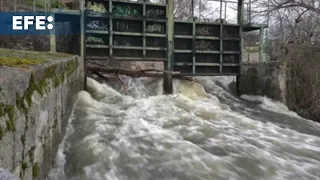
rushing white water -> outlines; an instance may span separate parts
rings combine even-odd
[[[89,92],[80,92],[64,139],[60,146],[56,160],[56,164],[49,174],[49,180],[153,180],[159,179],[174,180],[203,180],[224,179],[249,180],[272,179],[277,180],[288,179],[307,180],[320,179],[320,124],[301,118],[287,110],[284,105],[271,101],[248,96],[244,96],[240,99],[235,97],[222,87],[216,84],[217,79],[201,78],[200,84],[188,82],[175,81],[175,95],[162,95],[162,80],[140,79],[130,82],[129,92],[130,96],[123,95],[107,85],[88,79]],[[252,100],[260,102],[252,102],[247,100]]]

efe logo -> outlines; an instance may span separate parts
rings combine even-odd
[[[30,24],[31,25],[35,25],[35,29],[38,30],[46,30],[46,28],[50,30],[53,29],[53,24],[50,23],[54,20],[52,16],[48,16],[47,19],[46,16],[12,16],[13,24],[11,25],[13,25],[12,29],[15,30],[28,30]],[[45,20],[47,20],[49,23],[46,27],[45,25]]]

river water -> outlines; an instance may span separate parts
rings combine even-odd
[[[282,104],[264,97],[244,95],[239,99],[227,91],[228,78],[198,78],[200,84],[183,81],[174,81],[174,95],[162,95],[162,80],[142,78],[129,81],[129,95],[123,95],[106,84],[101,84],[88,78],[88,87],[90,94],[86,92],[80,92],[63,141],[60,145],[55,164],[49,175],[49,180],[212,180],[258,180],[262,179],[273,180],[313,180],[320,179],[320,124],[301,118]]]

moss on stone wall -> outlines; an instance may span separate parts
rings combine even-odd
[[[57,59],[62,58],[71,57],[71,55],[62,53],[42,52],[32,51],[28,51],[9,49],[4,49],[0,48],[0,67],[3,66],[7,66],[12,67],[19,66],[38,65],[42,64],[46,62],[51,59]]]
[[[35,92],[38,92],[42,97],[47,91],[47,80],[52,80],[54,88],[58,87],[61,84],[78,68],[78,62],[76,58],[72,60],[68,61],[66,65],[61,73],[56,73],[58,65],[53,65],[47,68],[42,76],[38,79],[35,78],[35,74],[31,73],[29,84],[27,88],[21,96],[16,92],[16,107],[27,116],[32,105],[32,97]],[[13,132],[16,130],[15,126],[14,111],[15,107],[12,105],[0,104],[0,118],[7,115],[8,119],[6,122],[6,128],[0,127],[0,141],[5,133],[6,132]],[[4,50],[0,49],[0,52]],[[21,139],[22,143],[24,141]]]
[[[34,65],[38,65],[44,62],[45,61],[39,60],[32,60],[16,58],[8,58],[0,57],[0,66],[6,66],[13,67],[17,66]]]
[[[27,167],[28,169],[28,163],[24,161],[22,162],[21,163],[21,167],[24,172]]]
[[[32,171],[33,178],[35,178],[39,176],[40,169],[38,163],[37,162],[33,164]]]
[[[16,104],[19,110],[25,113],[26,114],[28,114],[30,107],[31,109],[32,101],[32,96],[34,92],[38,92],[42,97],[46,91],[47,87],[47,80],[52,80],[55,88],[59,86],[60,84],[64,82],[65,78],[70,76],[76,69],[78,66],[78,62],[77,60],[73,60],[68,62],[67,61],[67,66],[61,74],[56,74],[57,65],[53,65],[47,68],[46,69],[43,76],[38,80],[35,80],[35,75],[32,73],[30,77],[29,84],[28,88],[27,89],[22,96],[16,95]],[[25,102],[27,102],[27,107],[25,103]]]
[[[6,122],[6,129],[5,131],[3,129],[1,134],[3,135],[6,130],[7,131],[11,131],[14,132],[15,130],[14,113],[14,106],[10,105],[2,104],[0,104],[0,117],[3,117],[7,115],[8,116],[8,120]]]
[[[33,179],[39,177],[40,173],[40,168],[39,163],[34,161],[35,146],[31,147],[29,150],[25,147],[27,135],[29,112],[33,104],[32,97],[36,91],[42,98],[51,88],[56,88],[65,82],[67,78],[73,74],[78,68],[79,64],[77,59],[72,59],[72,60],[61,62],[61,64],[55,64],[45,68],[42,72],[31,72],[29,82],[26,89],[21,93],[16,93],[16,101],[14,105],[0,104],[0,118],[6,118],[5,124],[0,124],[0,140],[2,140],[5,133],[16,131],[15,119],[14,115],[17,110],[23,113],[26,118],[26,122],[24,132],[20,137],[20,140],[23,147],[22,160],[20,164],[21,171],[20,176],[22,179],[25,169],[29,167],[32,168]],[[70,57],[70,55],[55,53],[29,52],[17,50],[8,50],[0,48],[0,68],[3,66],[25,66],[42,64],[53,59],[57,59],[65,57]],[[48,127],[49,130],[55,129],[59,123],[55,115],[55,119],[52,127]],[[24,155],[26,152],[27,156]]]

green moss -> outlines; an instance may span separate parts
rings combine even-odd
[[[40,169],[38,163],[37,162],[35,163],[34,164],[32,168],[33,179],[34,178],[35,178],[39,176]]]
[[[65,69],[62,73],[61,75],[56,75],[54,78],[54,86],[55,88],[59,86],[60,84],[64,82],[66,77],[68,77],[75,71],[78,66],[78,62],[77,60],[73,60],[68,62],[67,61],[67,65]]]
[[[0,104],[0,117],[2,117],[6,115],[8,116],[8,120],[6,122],[6,126],[7,126],[6,130],[9,131],[13,131],[14,133],[15,129],[14,114],[14,107],[11,105]]]
[[[21,97],[17,92],[16,97],[16,105],[18,109],[26,115],[28,114],[30,109],[32,105],[32,97],[34,92],[38,92],[42,97],[47,90],[47,80],[53,80],[54,87],[58,87],[62,83],[64,82],[66,77],[70,76],[76,69],[78,66],[78,61],[75,59],[72,60],[67,62],[67,64],[61,74],[56,74],[57,65],[53,65],[47,68],[46,69],[43,75],[40,79],[36,79],[34,74],[32,72],[31,74],[28,87]],[[52,53],[28,52],[24,51],[0,49],[0,66],[4,64],[9,59],[12,58],[11,54],[15,54],[15,56],[23,56],[27,59],[34,58],[45,58],[49,56],[62,57],[67,57],[71,56],[66,54]],[[10,119],[6,121],[7,131],[15,131],[14,112],[14,106],[8,105],[0,104],[0,117],[7,115]],[[3,59],[7,59],[5,62]]]
[[[38,82],[40,83],[35,87],[37,92],[42,96],[43,96],[46,91],[47,83],[46,79],[42,79]]]
[[[52,79],[54,83],[54,87],[56,87],[60,85],[65,79],[65,72],[62,73],[62,75],[56,75],[56,73],[57,65],[52,65],[45,70],[44,74],[41,78],[40,80],[36,80],[35,75],[32,73],[30,77],[29,84],[28,88],[27,89],[21,97],[17,94],[16,95],[16,104],[19,110],[27,114],[32,104],[32,96],[34,92],[38,92],[42,97],[46,91],[47,85],[47,81],[48,79]],[[69,71],[73,70],[74,72],[74,63],[69,63],[65,71]],[[1,112],[1,107],[0,109],[0,114]],[[24,103],[27,102],[27,105]]]
[[[75,70],[78,66],[78,61],[77,60],[74,60],[70,61],[67,63],[66,72],[67,77],[69,77]]]
[[[7,131],[10,131],[15,132],[15,126],[14,121],[8,120],[6,121]]]
[[[16,105],[19,110],[26,114],[29,110],[30,109],[26,107],[24,101],[25,98],[24,97],[20,97],[18,93],[16,93]]]
[[[0,125],[0,139],[1,141],[4,134],[4,131]]]
[[[14,67],[18,66],[19,67],[21,66],[38,65],[42,64],[46,62],[50,59],[56,59],[69,57],[72,55],[61,53],[44,52],[30,51],[26,51],[10,49],[4,49],[0,48],[0,66],[5,66]]]
[[[44,74],[44,78],[50,78],[55,76],[55,72],[56,72],[57,65],[53,65],[49,67],[45,70]]]
[[[32,60],[17,58],[8,58],[0,57],[0,66],[6,66],[13,67],[17,66],[32,65],[38,65],[42,63],[44,61],[40,60]]]
[[[64,82],[65,78],[65,72],[63,72],[61,76],[61,83]]]
[[[59,86],[61,83],[61,77],[60,76],[56,76],[54,79],[54,86],[55,88]]]
[[[27,167],[28,169],[28,163],[24,161],[22,162],[21,163],[21,167],[24,172]]]

